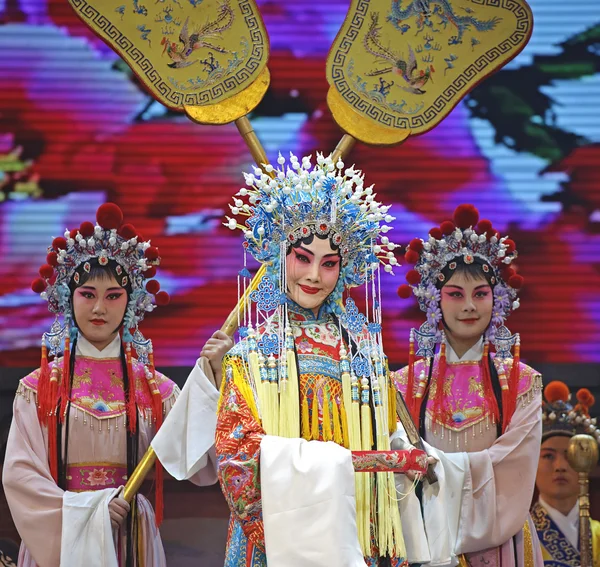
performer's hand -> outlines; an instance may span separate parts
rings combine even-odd
[[[113,530],[118,529],[122,525],[130,510],[130,506],[127,501],[119,497],[117,497],[110,501],[108,505],[109,513]]]
[[[224,356],[234,345],[233,339],[223,332],[218,329],[205,344],[200,353],[201,358],[203,356],[208,359],[215,378],[217,388],[220,388],[221,380],[221,376],[222,360]]]
[[[411,471],[407,471],[405,474],[410,481],[414,481],[415,479],[420,480],[422,479],[423,475],[420,473],[416,473]],[[432,456],[428,456],[427,459],[428,466],[432,466],[437,462],[436,458]]]

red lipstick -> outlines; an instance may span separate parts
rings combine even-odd
[[[320,290],[319,288],[309,287],[311,286],[300,285],[299,287],[301,288],[304,293],[312,295],[315,294],[317,294]]]

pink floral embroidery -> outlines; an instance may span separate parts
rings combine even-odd
[[[115,481],[112,479],[109,480],[108,475],[106,470],[100,469],[94,469],[89,472],[87,480],[91,486],[104,486],[108,484],[111,484]]]
[[[309,341],[305,338],[297,344],[297,345],[298,352],[304,353],[308,353],[312,351],[313,347]]]

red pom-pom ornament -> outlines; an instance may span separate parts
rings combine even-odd
[[[151,266],[148,270],[144,271],[143,274],[144,278],[152,278],[156,275],[157,271],[156,267],[155,266]]]
[[[421,280],[421,276],[418,271],[413,269],[409,271],[406,275],[406,279],[408,283],[412,285],[416,285],[420,283]]]
[[[483,219],[479,221],[477,228],[479,234],[485,234],[489,237],[491,234],[493,229],[491,221],[487,219]],[[490,235],[487,234],[490,233]]]
[[[160,283],[156,280],[151,280],[146,283],[146,290],[150,293],[154,295],[155,295],[159,292],[160,288]]]
[[[121,225],[123,221],[123,214],[120,208],[115,203],[105,203],[99,207],[96,214],[96,218],[98,225],[107,230],[118,229]]]
[[[404,257],[405,261],[410,264],[414,264],[418,261],[420,256],[418,252],[412,249],[410,249],[405,253]]]
[[[556,380],[551,382],[545,387],[544,392],[544,396],[548,403],[552,404],[558,401],[562,401],[566,403],[569,399],[570,391],[568,387],[565,383],[561,381]]]
[[[37,278],[32,282],[31,287],[32,291],[38,294],[42,293],[46,289],[47,285],[43,278]]]
[[[155,296],[155,300],[157,305],[159,306],[163,306],[167,305],[170,301],[170,297],[168,293],[164,291],[159,291]]]
[[[406,284],[401,284],[403,285],[400,285],[397,291],[399,297],[403,299],[405,299],[409,298],[412,294],[412,290],[410,286]]]
[[[438,240],[442,239],[443,233],[442,235],[442,230],[438,227],[434,227],[429,231],[429,235],[437,240]]]
[[[54,272],[54,270],[52,266],[48,264],[44,264],[39,270],[39,274],[42,278],[46,279],[50,279],[52,276]]]
[[[453,215],[454,221],[457,227],[461,229],[466,229],[470,227],[474,227],[477,223],[479,219],[479,213],[475,206],[471,204],[464,204],[458,206],[455,210]]]
[[[586,406],[587,409],[594,405],[595,399],[593,395],[588,388],[582,388],[577,391],[576,397],[578,401],[582,406]]]
[[[122,225],[119,230],[118,233],[123,239],[128,240],[129,240],[137,236],[137,233],[135,228],[132,224],[129,223]]]
[[[71,229],[69,233],[69,235],[71,239],[75,239],[78,233],[79,233],[79,229],[75,228],[77,229]]]
[[[93,236],[95,227],[94,226],[91,222],[87,221],[84,221],[80,226],[80,227],[79,231],[84,238],[89,238]]]
[[[67,246],[66,238],[62,237],[57,237],[53,239],[52,243],[52,247],[56,250],[66,250]]]
[[[156,247],[150,246],[151,247],[147,248],[144,254],[147,259],[151,261],[158,259],[159,255],[158,250]]]
[[[448,220],[441,223],[440,228],[443,234],[447,236],[451,234],[455,229],[455,224],[451,221]]]
[[[56,267],[58,264],[58,255],[57,253],[52,251],[47,254],[46,261],[50,266]]]
[[[506,252],[510,254],[516,250],[516,243],[511,239],[507,239],[505,240],[504,241],[504,245],[507,247]]]
[[[423,244],[422,240],[418,238],[415,238],[410,241],[409,246],[410,249],[415,251],[419,254],[423,249]]]
[[[514,289],[519,289],[523,286],[524,280],[523,276],[522,276],[518,274],[513,274],[508,280],[508,285]]]

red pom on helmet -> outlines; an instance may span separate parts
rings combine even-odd
[[[58,255],[57,253],[52,251],[47,254],[46,261],[50,266],[56,267],[58,264]]]
[[[42,278],[47,279],[51,278],[54,272],[54,270],[52,266],[48,264],[43,264],[39,270],[39,274]]]
[[[75,228],[77,229],[71,229],[69,233],[69,235],[71,239],[75,239],[78,233],[79,233],[79,229]]]
[[[128,240],[133,238],[137,236],[137,233],[135,228],[132,224],[128,223],[123,225],[122,225],[118,231],[118,233],[123,239]]]
[[[143,274],[144,278],[152,278],[156,275],[157,271],[156,267],[155,266],[151,266],[148,270],[144,271]]]
[[[579,403],[584,406],[588,409],[595,404],[595,398],[588,388],[582,388],[577,391],[576,397]]]
[[[81,223],[79,230],[79,231],[84,238],[88,238],[92,236],[93,236],[95,227],[94,226],[91,222],[87,221]]]
[[[62,237],[57,237],[53,239],[52,243],[52,247],[56,250],[66,250],[67,246],[66,238]]]
[[[523,286],[524,280],[523,276],[522,276],[518,274],[514,274],[509,278],[508,283],[509,286],[515,289],[519,289]]]
[[[511,239],[507,239],[505,240],[504,241],[504,245],[507,247],[506,252],[510,254],[516,250],[516,243]]]
[[[41,278],[37,278],[32,282],[31,287],[32,291],[39,294],[46,290],[47,285],[45,281]]]
[[[505,282],[508,282],[512,276],[514,276],[516,273],[515,269],[505,264],[503,264],[501,270],[501,275]]]
[[[410,249],[415,251],[419,254],[423,249],[423,244],[422,240],[418,238],[415,238],[410,241],[409,246]]]
[[[448,220],[441,223],[440,228],[443,234],[447,236],[451,234],[455,229],[455,225],[452,221]]]
[[[98,225],[107,230],[118,229],[121,225],[123,221],[123,214],[120,208],[115,203],[105,203],[99,207],[96,214],[96,218]]]
[[[157,305],[159,306],[163,306],[167,305],[170,301],[170,297],[168,293],[164,291],[159,291],[155,296],[155,300]]]
[[[471,204],[464,204],[458,206],[455,210],[453,215],[454,221],[457,227],[461,229],[466,229],[470,227],[474,227],[477,223],[479,219],[479,213],[475,206]]]
[[[410,249],[405,253],[404,257],[405,261],[410,264],[414,264],[418,261],[420,256],[418,252],[412,249]]]
[[[410,286],[406,284],[401,284],[403,285],[400,285],[397,291],[399,297],[403,299],[405,299],[409,298],[412,294],[412,290]]]
[[[421,276],[417,270],[411,269],[406,275],[406,279],[409,284],[413,285],[417,285],[421,280]]]
[[[443,234],[441,229],[438,227],[434,227],[429,231],[429,235],[438,240],[442,239]]]
[[[544,392],[544,396],[548,403],[552,404],[558,401],[562,401],[566,403],[569,399],[570,395],[570,391],[568,386],[562,381],[555,380],[551,382],[545,387]]]
[[[151,280],[146,283],[146,290],[150,293],[154,295],[155,295],[159,292],[160,288],[160,283],[156,280]]]
[[[158,250],[156,247],[150,246],[151,247],[147,248],[144,254],[147,259],[151,261],[158,259],[159,255]]]
[[[492,231],[493,229],[491,221],[487,219],[483,219],[479,221],[477,228],[479,234],[485,234],[489,236],[487,237],[491,236]],[[487,234],[490,233],[490,235]]]

